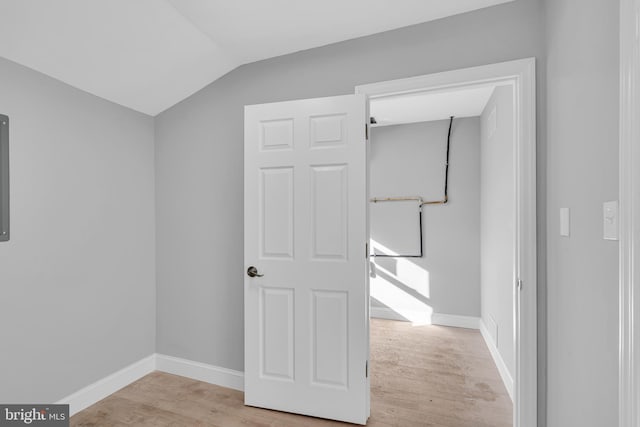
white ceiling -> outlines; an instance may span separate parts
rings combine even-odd
[[[511,0],[234,0],[0,0],[0,56],[29,67],[93,94],[150,115],[156,115],[242,64],[414,24],[506,2]]]
[[[483,86],[481,87],[433,92],[422,92],[371,99],[370,105],[370,114],[377,122],[376,126],[383,126],[440,120],[447,119],[452,116],[459,118],[480,116],[484,109],[494,90],[495,86]]]

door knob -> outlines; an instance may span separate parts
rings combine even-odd
[[[265,276],[263,274],[259,274],[257,268],[253,266],[250,266],[247,271],[247,275],[250,277],[261,277]]]

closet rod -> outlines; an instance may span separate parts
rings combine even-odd
[[[408,201],[416,201],[420,202],[420,206],[426,205],[445,204],[447,203],[447,200],[425,201],[420,197],[395,197],[379,198],[375,197],[371,199],[370,198],[370,202],[376,203],[381,202],[385,202]]]
[[[393,197],[379,198],[375,197],[369,200],[374,203],[381,202],[407,201],[419,201],[422,205],[423,201],[424,200],[420,197],[416,196],[401,196],[397,197]]]

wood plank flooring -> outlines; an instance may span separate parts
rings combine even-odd
[[[474,330],[436,326],[413,326],[407,322],[371,319],[371,417],[367,425],[371,427],[410,427],[414,426],[443,427],[511,427],[512,404],[480,333]],[[350,426],[348,424],[243,406],[243,393],[202,382],[155,371],[70,418],[72,427],[106,426],[112,427],[125,426],[287,427],[302,426],[309,427]]]

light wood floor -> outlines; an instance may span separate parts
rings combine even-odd
[[[487,348],[479,332],[474,330],[436,326],[413,326],[409,323],[374,319],[371,326],[371,417],[367,425],[373,427],[393,426],[404,427],[420,426],[441,427],[511,427],[512,405]],[[243,393],[166,373],[154,372],[72,417],[70,426],[139,426],[292,427],[297,426],[314,427],[337,426],[348,427],[348,424],[243,406]]]

